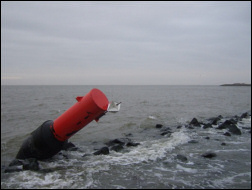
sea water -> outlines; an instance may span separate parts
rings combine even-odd
[[[228,136],[223,135],[226,130],[216,130],[217,125],[212,128],[205,129],[201,126],[193,129],[186,127],[195,116],[200,122],[205,122],[212,117],[223,116],[221,122],[246,112],[251,113],[251,87],[198,86],[1,86],[1,188],[64,188],[68,189],[77,188],[148,188],[155,189],[162,188],[166,189],[179,188],[246,188],[251,189],[251,116],[243,119],[236,124],[243,134]],[[93,88],[97,88],[103,91],[109,100],[121,102],[121,110],[117,113],[108,113],[97,123],[93,121],[68,140],[78,147],[78,151],[62,151],[50,159],[39,162],[41,170],[37,171],[27,171],[4,173],[4,170],[15,157],[23,141],[34,130],[47,120],[54,120],[75,103],[75,97],[85,95]],[[135,147],[126,147],[118,152],[111,150],[108,155],[92,155],[95,151],[105,146],[107,142],[114,139],[127,139],[140,144]],[[209,159],[201,156],[204,152],[216,152],[216,157]],[[169,127],[173,133],[161,136],[162,130]],[[186,161],[178,159],[176,155],[182,155],[186,157]],[[163,124],[161,129],[155,128],[156,124]]]

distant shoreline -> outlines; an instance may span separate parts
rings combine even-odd
[[[219,86],[251,86],[251,84],[239,83],[234,83],[232,84],[223,84]]]

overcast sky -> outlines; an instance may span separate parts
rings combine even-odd
[[[135,85],[215,85],[238,82],[251,83],[251,1],[241,2],[172,2],[168,1],[156,2],[65,2],[23,2],[1,1],[1,84],[24,84],[35,85],[39,84],[95,85]]]

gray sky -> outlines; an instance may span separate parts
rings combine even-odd
[[[156,85],[215,85],[239,82],[251,83],[251,2],[187,2],[107,2],[7,2],[1,1],[1,84],[53,84],[82,85],[120,85],[124,84],[131,85]]]

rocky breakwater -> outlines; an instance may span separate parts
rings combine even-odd
[[[239,136],[243,135],[243,133],[251,133],[251,127],[242,127],[242,131],[238,124],[245,118],[251,118],[251,112],[245,112],[240,116],[226,117],[221,116],[221,115],[207,119],[203,122],[199,121],[196,117],[186,124],[170,127],[159,123],[152,127],[153,131],[152,137],[153,136],[158,139],[163,138],[170,138],[174,132],[178,132],[185,129],[189,133],[191,131],[195,131],[200,132],[208,129],[215,130],[219,133],[223,132],[223,135],[228,136],[238,135]],[[91,156],[108,155],[112,151],[124,153],[122,152],[126,151],[130,150],[130,149],[141,145],[141,142],[134,142],[131,138],[135,134],[129,133],[124,135],[126,137],[119,137],[108,141],[103,144],[105,145],[100,147],[102,148],[95,149],[93,153],[88,153],[83,155],[82,157]],[[26,170],[40,171],[39,161],[34,158],[30,158],[25,160],[16,159],[10,163],[8,167],[5,168],[5,172],[14,172]],[[204,151],[204,146],[202,146],[202,152],[205,152],[200,155],[202,158],[211,159],[219,156],[217,152],[211,151]],[[71,142],[67,142],[62,150],[67,151],[79,151],[79,148],[72,143]],[[178,153],[174,158],[180,161],[184,162],[188,162],[188,155]],[[191,139],[187,142],[192,146],[196,146],[200,143],[198,139]],[[220,142],[221,147],[228,145],[224,142]],[[206,140],[212,140],[207,136],[203,138]],[[64,153],[60,152],[57,154],[63,154],[64,158]]]

